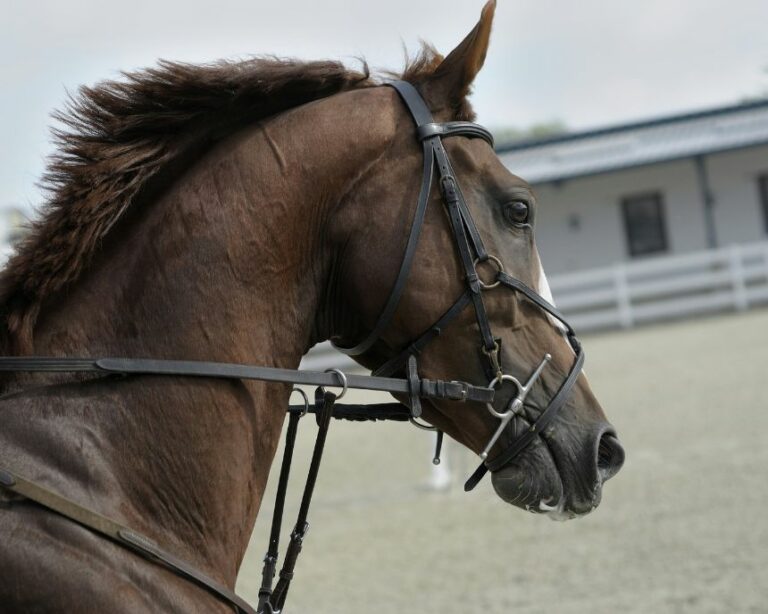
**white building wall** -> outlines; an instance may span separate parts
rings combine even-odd
[[[623,198],[647,192],[658,192],[662,194],[669,250],[668,254],[679,254],[708,248],[703,203],[695,165],[691,158],[608,173],[535,186],[538,204],[536,226],[537,242],[547,273],[556,273],[581,270],[632,260],[628,251],[621,204]],[[752,242],[765,237],[756,183],[758,174],[768,171],[768,146],[707,156],[707,167],[717,203],[715,211],[719,244]]]
[[[758,191],[758,177],[762,174],[768,174],[768,145],[707,156],[706,163],[715,200],[714,212],[719,246],[762,240],[767,238],[765,222]]]

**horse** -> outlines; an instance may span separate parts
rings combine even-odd
[[[294,370],[310,347],[326,339],[348,348],[371,334],[396,281],[422,180],[422,150],[400,94],[364,68],[355,71],[337,62],[259,58],[198,66],[169,62],[82,90],[61,116],[58,147],[44,179],[49,199],[0,276],[1,342],[3,356],[144,356],[259,364]],[[226,587],[233,587],[259,508],[284,421],[291,385],[210,377],[16,372],[2,374],[0,465],[143,534]],[[167,568],[21,496],[0,488],[0,599],[4,612],[228,612],[232,606]],[[409,274],[387,327],[355,359],[366,368],[377,368],[438,321],[477,269],[474,287],[491,287],[489,267],[504,267],[506,274],[551,299],[534,238],[538,200],[528,184],[505,169],[486,139],[464,134],[444,141],[476,230],[492,256],[467,269],[453,245],[452,227],[437,190],[431,192]],[[422,418],[479,454],[498,430],[487,454],[491,460],[516,439],[518,426],[534,424],[571,370],[575,353],[560,322],[525,293],[484,291],[476,296],[497,334],[494,356],[514,385],[496,381],[498,408],[516,398],[514,389],[539,365],[527,401],[503,430],[482,402],[424,399]],[[514,457],[491,472],[496,495],[514,506],[559,518],[589,513],[599,503],[603,483],[620,469],[624,453],[583,373],[579,372],[559,414]],[[436,122],[469,122],[475,117],[466,96],[487,55],[495,3],[491,0],[466,38],[445,57],[426,45],[397,77],[417,90]],[[419,353],[420,376],[487,384],[487,348],[477,346],[480,324],[470,310],[463,310]]]

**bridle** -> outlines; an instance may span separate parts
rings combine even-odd
[[[573,330],[559,311],[536,292],[504,271],[503,262],[487,252],[460,188],[442,140],[449,137],[460,136],[483,139],[493,147],[493,137],[487,129],[475,123],[462,121],[435,123],[425,102],[414,86],[404,81],[394,81],[388,84],[396,90],[412,116],[423,152],[423,175],[416,208],[402,262],[392,290],[378,319],[371,331],[361,342],[350,348],[335,346],[338,350],[353,356],[363,354],[375,344],[390,324],[406,286],[424,221],[436,170],[438,182],[466,282],[466,290],[443,315],[419,337],[372,373],[378,376],[392,375],[407,366],[409,377],[416,372],[416,357],[469,305],[473,305],[481,341],[480,351],[492,390],[508,381],[516,387],[516,393],[503,412],[497,411],[489,401],[486,406],[491,415],[500,420],[500,424],[480,454],[483,462],[466,482],[465,491],[472,490],[488,470],[496,471],[514,459],[540,433],[547,427],[564,404],[582,369],[584,354]],[[500,339],[494,336],[482,295],[501,286],[518,292],[563,324],[566,337],[576,357],[566,378],[538,419],[505,449],[492,459],[488,458],[490,451],[510,422],[520,414],[529,391],[551,358],[548,353],[523,385],[515,376],[504,373],[501,362]],[[482,263],[492,263],[498,272],[491,283],[484,282],[478,273],[477,266]],[[418,399],[411,407],[413,419],[421,415],[421,405]]]
[[[550,423],[563,406],[582,369],[584,354],[574,332],[561,313],[538,293],[505,272],[502,261],[487,252],[456,178],[441,139],[457,136],[482,139],[493,145],[492,135],[480,125],[463,121],[436,123],[416,88],[403,80],[387,83],[398,92],[416,124],[416,135],[423,148],[423,172],[421,186],[407,244],[394,286],[372,331],[352,348],[335,347],[350,356],[360,355],[372,348],[389,326],[407,284],[436,173],[466,282],[466,289],[436,322],[367,377],[333,370],[318,372],[213,362],[118,358],[0,357],[0,371],[55,372],[88,372],[112,375],[143,375],[246,379],[318,386],[313,406],[304,395],[304,405],[288,406],[289,418],[285,446],[257,609],[249,605],[232,591],[141,534],[16,473],[0,458],[0,501],[29,500],[131,550],[193,582],[239,611],[249,614],[275,614],[282,611],[295,566],[308,527],[307,515],[331,418],[358,420],[410,420],[422,428],[435,429],[419,423],[422,399],[481,402],[500,423],[479,456],[483,461],[464,486],[471,491],[488,471],[497,471],[524,450]],[[489,459],[489,453],[510,423],[521,414],[527,395],[551,358],[547,353],[525,383],[504,372],[501,362],[500,339],[493,335],[482,295],[501,286],[520,294],[561,323],[575,356],[569,373],[538,418],[497,455]],[[480,352],[489,381],[486,387],[460,381],[429,380],[418,375],[417,357],[470,303],[474,309],[481,340]],[[296,524],[287,549],[277,586],[271,587],[276,568],[280,530],[294,444],[300,417],[315,412],[319,429]],[[323,388],[327,386],[342,386],[341,398],[349,388],[384,391],[408,396],[408,404],[336,405],[337,396]],[[495,390],[506,382],[515,385],[516,393],[501,412],[493,407]],[[487,283],[478,275],[477,266],[489,262],[497,268],[495,278]],[[442,433],[438,431],[438,457]],[[405,371],[405,378],[392,377]]]

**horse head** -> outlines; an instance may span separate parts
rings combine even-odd
[[[469,121],[473,116],[465,98],[486,57],[495,3],[488,2],[477,25],[450,54],[422,60],[409,79],[417,95],[402,92],[409,84],[384,89],[379,131],[389,133],[387,150],[356,181],[338,216],[343,256],[334,276],[347,325],[334,336],[337,346],[356,356],[358,362],[383,374],[407,374],[407,357],[415,356],[420,376],[492,385],[497,391],[493,404],[432,400],[423,402],[423,418],[486,459],[496,493],[505,501],[528,510],[568,518],[590,512],[600,502],[602,484],[620,469],[625,454],[581,370],[580,345],[555,309],[535,241],[538,201],[530,184],[508,171],[494,152],[489,135]],[[403,103],[409,95],[424,101],[428,108],[421,119]]]

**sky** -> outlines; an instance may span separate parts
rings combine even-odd
[[[62,106],[69,90],[155,63],[158,58],[197,62],[271,54],[309,59],[334,58],[353,64],[363,55],[374,68],[399,68],[403,62],[404,49],[417,50],[420,39],[432,42],[443,54],[451,50],[477,22],[483,0],[389,0],[385,2],[345,0],[263,2],[259,0],[98,0],[0,0],[0,205],[33,206],[43,198],[35,184],[43,171],[45,158],[52,150],[49,134],[51,112]],[[729,104],[768,92],[768,0],[602,0],[499,0],[489,54],[476,82],[473,102],[480,122],[492,128],[525,126],[557,119],[575,130]]]

